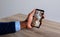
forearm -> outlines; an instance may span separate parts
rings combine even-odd
[[[15,22],[0,22],[0,35],[12,33],[16,32],[15,27]]]
[[[26,28],[26,22],[22,21],[15,21],[13,22],[0,22],[0,35],[6,34],[13,33],[17,31],[19,31],[23,28]]]

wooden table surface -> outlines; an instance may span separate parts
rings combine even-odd
[[[31,30],[25,29],[23,29],[15,33],[4,35],[0,35],[0,37],[60,37],[60,23],[55,22],[44,19],[43,22],[43,23],[39,29],[35,28],[29,29]],[[25,20],[27,16],[22,14],[18,14],[10,17],[0,19],[1,23],[3,20],[3,22],[12,21],[21,20],[21,21]]]

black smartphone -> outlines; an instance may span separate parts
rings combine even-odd
[[[36,9],[35,13],[33,18],[32,25],[37,28],[40,28],[41,25],[41,21],[40,21],[42,17],[42,14],[44,14],[44,10],[38,9]]]

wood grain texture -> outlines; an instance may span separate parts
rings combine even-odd
[[[3,35],[0,35],[0,37],[60,37],[60,23],[55,22],[44,19],[43,22],[43,23],[39,29],[35,28],[29,29],[31,30],[27,29],[23,29],[15,33]],[[18,14],[13,16],[12,16],[0,19],[0,22],[3,22],[14,21],[20,20],[21,21],[25,20],[27,16],[22,14]]]

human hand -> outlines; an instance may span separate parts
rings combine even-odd
[[[35,11],[35,9],[33,9],[28,15],[27,24],[27,28],[32,28],[31,24],[32,22]]]

